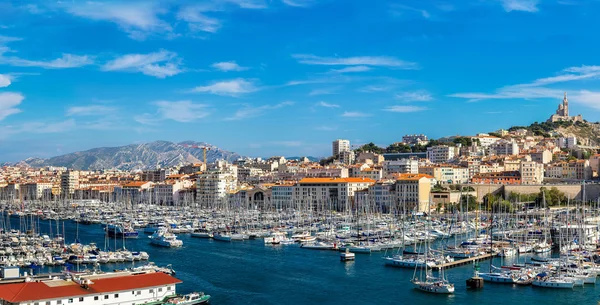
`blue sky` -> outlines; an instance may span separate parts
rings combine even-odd
[[[562,91],[568,91],[572,114],[580,113],[589,121],[600,121],[600,67],[598,38],[600,2],[577,0],[418,0],[410,1],[312,0],[66,1],[4,1],[0,3],[0,161],[14,161],[30,157],[46,157],[102,146],[112,146],[161,140],[178,141],[189,140],[204,141],[247,156],[294,155],[328,156],[332,139],[347,138],[353,143],[374,142],[383,146],[400,140],[403,134],[424,133],[433,138],[458,134],[471,134],[546,120],[562,99]]]

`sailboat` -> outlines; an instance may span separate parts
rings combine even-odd
[[[415,275],[419,269],[417,266],[415,269],[414,275],[411,281],[413,284],[415,289],[430,293],[443,294],[453,294],[455,290],[454,284],[450,283],[445,277],[444,270],[441,266],[439,273],[439,277],[433,277],[431,269],[426,263],[425,268],[421,269],[419,278]],[[427,262],[427,257],[429,250],[429,241],[430,240],[426,239],[426,248],[424,252],[425,260]],[[426,216],[426,220],[429,226],[431,223],[429,217],[430,216]],[[423,270],[425,273],[425,277],[423,277]],[[428,211],[430,211],[429,205],[428,203]]]

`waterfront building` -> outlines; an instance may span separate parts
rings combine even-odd
[[[366,189],[377,181],[365,178],[302,178],[294,188],[294,204],[312,204],[313,206],[322,205],[327,205],[336,210],[341,211],[348,211],[354,196],[354,191]]]
[[[332,155],[335,156],[339,156],[342,152],[349,151],[350,151],[350,141],[348,140],[340,139],[336,139],[332,144]]]
[[[219,163],[216,168],[212,168],[199,174],[196,182],[197,190],[197,201],[203,206],[207,206],[216,203],[222,203],[226,202],[229,192],[236,190],[238,182],[237,177],[237,166],[225,163]]]
[[[413,211],[428,212],[428,208],[432,184],[431,182],[434,177],[424,174],[395,174],[395,203],[399,210]]]
[[[375,208],[379,211],[383,213],[390,213],[394,205],[395,199],[395,190],[396,184],[394,180],[386,180],[384,181],[379,181],[368,188],[368,197],[370,201],[370,205]]]
[[[111,273],[76,276],[72,279],[52,279],[42,280],[8,283],[0,285],[0,300],[7,305],[20,305],[43,304],[53,305],[58,304],[87,304],[92,305],[99,304],[142,304],[161,301],[166,297],[176,295],[176,287],[181,281],[167,274],[160,272],[137,274],[125,272],[121,273]]]
[[[447,162],[451,160],[455,157],[455,148],[453,147],[442,145],[438,145],[436,146],[428,147],[427,150],[427,159],[434,163],[443,163]]]
[[[281,209],[292,208],[294,188],[295,184],[291,183],[284,183],[282,184],[276,184],[271,187],[271,193],[272,203],[278,210]]]

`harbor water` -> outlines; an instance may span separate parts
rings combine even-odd
[[[202,291],[212,296],[211,304],[333,304],[345,303],[358,304],[464,304],[493,305],[505,302],[513,304],[598,304],[600,288],[593,285],[571,289],[547,289],[535,287],[488,283],[480,290],[467,289],[465,281],[473,274],[473,265],[466,265],[446,270],[447,277],[457,287],[454,295],[432,295],[415,290],[410,282],[414,269],[404,269],[384,266],[383,257],[387,252],[375,252],[371,254],[357,254],[354,262],[340,262],[339,252],[301,249],[298,245],[264,245],[263,240],[250,240],[235,242],[223,242],[206,239],[193,238],[188,234],[180,234],[178,238],[183,241],[183,248],[161,248],[150,245],[148,236],[141,233],[138,239],[126,239],[126,247],[132,251],[146,251],[150,256],[150,260],[161,266],[171,264],[182,284],[178,286],[180,292]],[[103,250],[105,242],[104,229],[99,225],[79,225],[70,221],[64,221],[66,243],[74,242],[77,237],[82,243],[94,242]],[[496,266],[518,262],[522,263],[528,256],[502,261],[498,258],[493,261]],[[101,265],[105,271],[122,268],[131,267],[132,263]],[[44,235],[50,225],[42,219],[39,223],[39,229]],[[489,268],[489,260],[480,263],[482,273]],[[123,240],[117,240],[117,248],[123,247]],[[18,220],[12,219],[13,225],[18,228]],[[115,240],[111,238],[109,245],[114,248]],[[136,266],[145,263],[136,261]]]

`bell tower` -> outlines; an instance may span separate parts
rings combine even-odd
[[[568,101],[567,94],[565,91],[564,95],[563,104],[563,116],[567,117],[569,116]]]

